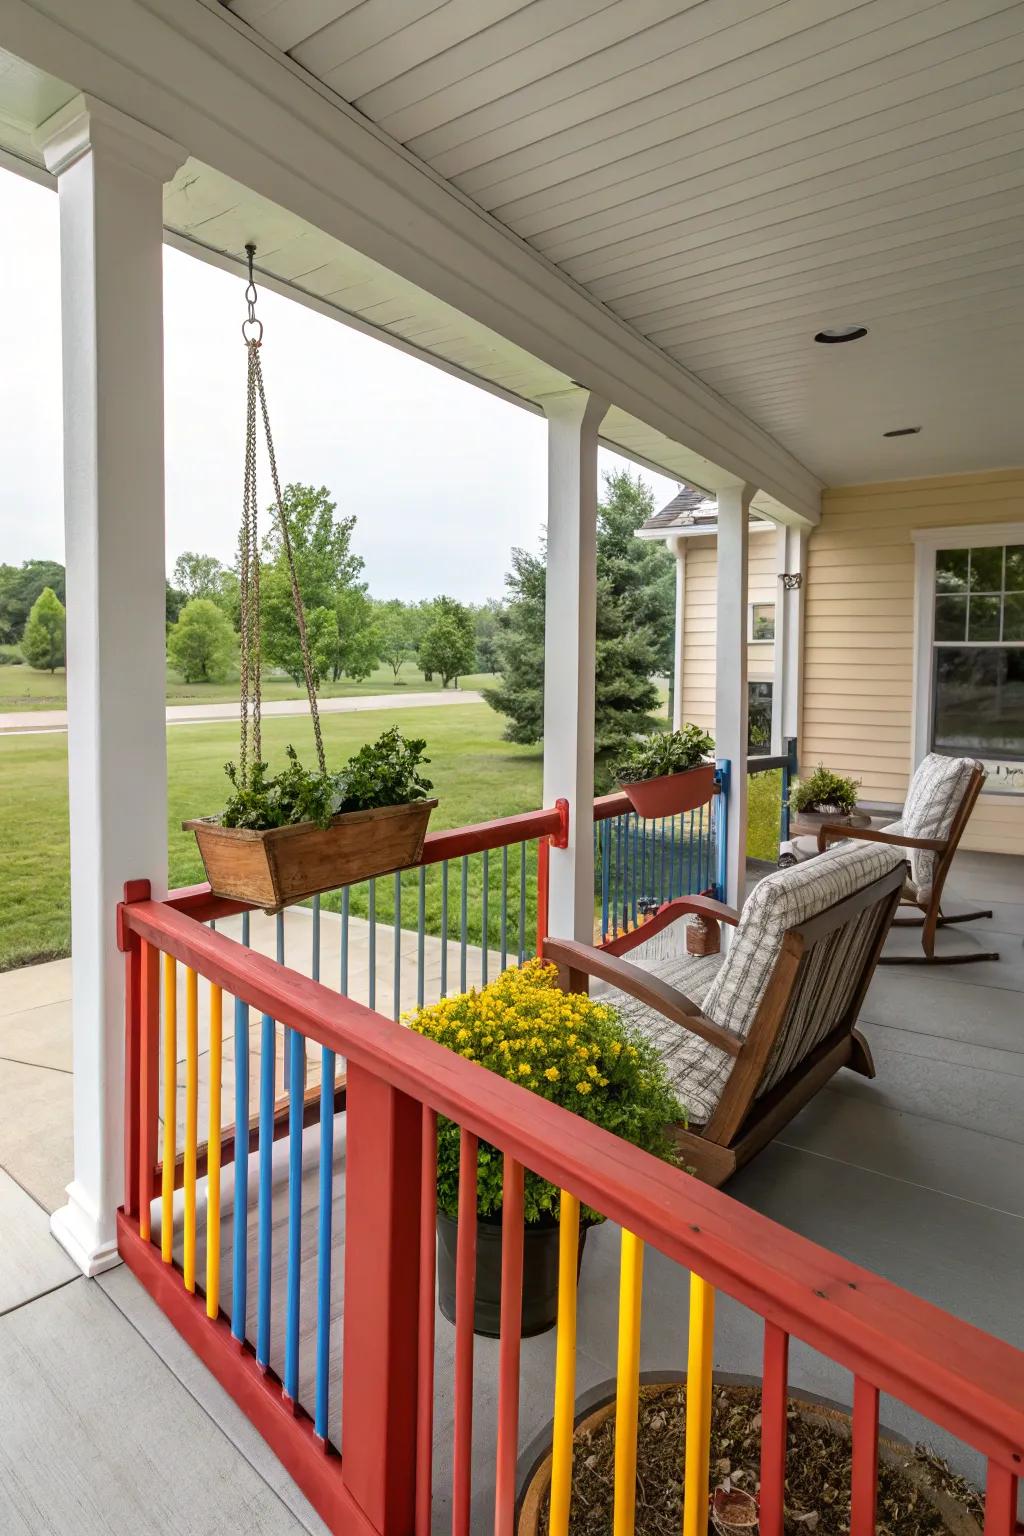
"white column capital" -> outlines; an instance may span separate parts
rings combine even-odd
[[[573,385],[563,390],[555,391],[538,397],[538,402],[549,421],[576,421],[583,427],[592,427],[595,432],[609,409],[609,401],[581,386]]]
[[[730,508],[739,508],[744,512],[748,511],[754,497],[757,493],[758,487],[748,482],[737,480],[724,484],[716,489],[715,495],[718,505],[719,513]]]
[[[89,152],[107,155],[163,183],[170,181],[189,156],[184,148],[157,131],[92,96],[79,93],[41,125],[33,135],[35,144],[42,152],[47,169],[58,177]]]

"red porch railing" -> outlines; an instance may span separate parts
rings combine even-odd
[[[520,1376],[521,1199],[524,1168],[556,1184],[569,1214],[584,1201],[623,1228],[619,1436],[625,1450],[620,1497],[630,1504],[628,1448],[635,1426],[636,1329],[644,1244],[690,1271],[704,1298],[721,1289],[765,1320],[761,1528],[769,1536],[782,1533],[788,1339],[795,1335],[854,1374],[853,1536],[873,1532],[878,1393],[884,1390],[987,1457],[986,1536],[1013,1536],[1024,1445],[1024,1355],[526,1091],[204,925],[213,905],[197,893],[163,904],[136,886],[119,911],[128,971],[126,1193],[118,1236],[125,1261],[267,1439],[333,1531],[373,1536],[427,1536],[437,1493],[450,1498],[455,1536],[470,1531],[474,1402],[475,1169],[482,1143],[504,1158],[502,1306],[496,1437],[486,1485],[493,1488],[493,1530],[513,1532]],[[193,1068],[199,1052],[200,978],[209,997],[210,1060],[225,1070],[222,994],[236,1000],[236,1104],[251,1009],[261,1017],[260,1108],[251,1157],[235,1165],[229,1219],[221,1220],[226,1143],[209,1105],[211,1133],[206,1189],[196,1152],[201,1117]],[[435,1163],[438,1114],[460,1126],[462,1161],[454,1360],[451,1486],[432,1487],[435,1386]],[[180,1191],[164,1168],[157,1172],[161,1043],[176,1015],[169,976],[185,966],[186,1015],[185,1182]],[[572,1431],[575,1284],[561,1286],[556,1444]],[[278,1027],[284,1030],[288,1158],[274,1191],[274,1085]],[[304,1135],[307,1044],[321,1051],[317,1145]],[[335,1062],[347,1061],[343,1173],[336,1133]],[[574,1221],[562,1223],[563,1275],[574,1280]],[[176,1120],[176,1050],[171,1050],[164,1111]],[[303,1199],[304,1173],[315,1174],[316,1200]],[[339,1263],[344,1248],[344,1315],[340,1322]],[[315,1360],[300,1348],[303,1335],[313,1341]],[[549,819],[537,831],[550,838],[558,823]],[[314,1243],[303,1224],[315,1209]],[[161,1021],[161,967],[168,987]]]

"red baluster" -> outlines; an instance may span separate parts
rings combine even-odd
[[[430,1536],[432,1508],[433,1412],[435,1329],[437,1116],[435,1112],[424,1104],[422,1112],[421,1191],[420,1200],[420,1247],[418,1353],[417,1471],[416,1476],[416,1536]]]
[[[408,1536],[415,1519],[418,1390],[416,1376],[418,1352],[421,1105],[370,1072],[349,1061],[347,1089],[346,1196],[341,1474],[344,1485],[378,1536]]]
[[[761,1536],[783,1536],[787,1431],[788,1333],[766,1320],[765,1326],[763,1367],[759,1525]]]
[[[1018,1478],[1014,1473],[990,1460],[987,1469],[984,1528],[984,1536],[1013,1536],[1017,1529]]]
[[[854,1396],[852,1422],[851,1536],[874,1536],[876,1515],[878,1430],[878,1389],[858,1376],[854,1384]]]
[[[498,1384],[497,1451],[494,1536],[514,1536],[519,1415],[519,1380],[522,1313],[524,1227],[524,1171],[522,1165],[505,1154],[503,1170],[501,1291]]]
[[[141,945],[140,964],[141,1013],[139,1055],[139,1104],[137,1169],[138,1185],[138,1212],[141,1236],[148,1241],[151,1235],[150,1214],[155,1192],[154,1185],[159,1129],[159,1058],[161,953],[153,944],[143,941]]]
[[[456,1260],[456,1337],[455,1341],[452,1536],[470,1536],[472,1473],[473,1376],[477,1217],[477,1137],[462,1129],[460,1137],[458,1228]]]

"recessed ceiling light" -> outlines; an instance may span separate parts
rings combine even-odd
[[[815,334],[814,341],[820,344],[829,345],[839,344],[859,340],[868,334],[867,328],[860,325],[848,325],[839,327],[824,329]]]
[[[882,435],[886,438],[897,438],[911,435],[915,435],[921,432],[921,426],[911,426],[885,431]]]

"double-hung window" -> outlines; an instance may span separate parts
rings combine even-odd
[[[1007,762],[1024,762],[1024,538],[1016,527],[1002,531],[997,528],[947,530],[947,538],[930,530],[923,548],[919,542],[918,593],[919,610],[917,735],[919,749]]]

